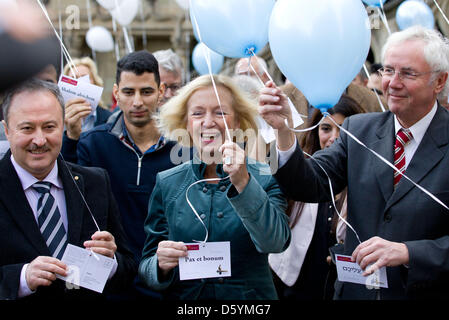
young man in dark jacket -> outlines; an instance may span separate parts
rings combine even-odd
[[[94,128],[82,134],[78,140],[70,139],[68,133],[64,134],[64,140],[62,152],[65,159],[86,166],[94,166],[106,169],[111,179],[112,190],[120,209],[123,227],[129,238],[136,262],[140,261],[143,246],[145,241],[144,222],[147,215],[149,198],[154,187],[156,174],[175,165],[170,159],[170,155],[175,143],[167,140],[160,134],[153,118],[158,104],[164,93],[164,85],[160,84],[160,80],[157,61],[152,54],[146,51],[136,51],[122,58],[117,65],[116,85],[114,84],[113,93],[120,108],[120,112],[114,121]],[[154,295],[136,284],[136,291],[129,294],[131,298],[142,293],[146,295]]]

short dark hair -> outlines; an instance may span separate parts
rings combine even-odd
[[[159,87],[160,83],[159,67],[157,59],[149,52],[145,50],[133,52],[125,56],[118,61],[117,65],[116,80],[116,84],[118,85],[120,81],[120,76],[123,71],[129,71],[134,73],[137,75],[141,75],[145,72],[153,73],[156,82]]]
[[[23,92],[47,91],[53,94],[56,98],[61,106],[63,119],[65,115],[65,107],[64,100],[60,92],[59,87],[51,82],[46,81],[35,78],[32,78],[12,88],[5,93],[5,97],[2,106],[2,110],[4,119],[7,125],[8,124],[10,107],[12,101],[15,96]]]
[[[376,72],[381,68],[382,68],[382,64],[378,63],[374,63],[373,65],[372,63],[370,70],[370,74],[372,74]]]

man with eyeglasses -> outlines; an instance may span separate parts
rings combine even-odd
[[[182,87],[184,81],[183,80],[184,73],[183,72],[183,64],[181,59],[171,48],[166,50],[160,50],[153,53],[159,64],[159,70],[160,78],[161,82],[165,88],[165,90],[159,105],[163,104],[176,94],[178,90]]]
[[[373,289],[373,287],[347,282],[336,281],[335,299],[449,299],[449,211],[435,199],[449,207],[449,113],[437,103],[437,96],[446,94],[449,88],[447,80],[449,68],[449,43],[437,31],[416,27],[392,34],[383,48],[382,88],[389,107],[388,112],[363,114],[346,118],[339,138],[332,146],[314,154],[314,159],[305,160],[292,132],[286,127],[284,119],[291,117],[285,96],[272,83],[262,90],[260,100],[260,113],[277,131],[277,146],[279,154],[279,168],[275,176],[287,196],[298,201],[315,203],[332,200],[327,174],[332,182],[333,193],[337,194],[348,187],[348,222],[354,230],[348,228],[343,255],[349,255],[364,271],[364,275],[369,275],[381,268],[386,267],[388,288]],[[370,149],[395,166],[394,170],[348,135],[346,131],[350,132]],[[404,175],[437,198],[432,197],[402,175]]]

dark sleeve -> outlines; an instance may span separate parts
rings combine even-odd
[[[74,163],[78,163],[77,149],[78,141],[79,140],[74,140],[69,138],[67,135],[66,131],[64,131],[62,144],[61,153],[65,161],[71,162]]]
[[[344,132],[340,132],[340,137],[333,143],[331,147],[319,151],[314,154],[312,159],[305,159],[303,152],[298,144],[293,154],[289,159],[274,175],[284,193],[289,198],[298,201],[312,203],[332,201],[331,196],[328,175],[332,184],[332,188],[335,195],[341,192],[347,185],[347,136]],[[346,129],[349,127],[349,118],[347,118],[342,126]]]
[[[5,265],[0,267],[0,300],[14,300],[18,298],[18,293],[20,280],[20,276],[22,268],[24,265],[23,263],[21,264]]]
[[[84,134],[83,133],[78,141],[76,149],[77,158],[77,162],[79,165],[86,166],[92,166],[92,163],[90,159],[90,149],[88,143],[87,138],[82,139]]]
[[[105,178],[109,205],[108,208],[108,216],[107,229],[114,237],[117,248],[115,255],[118,265],[116,272],[112,278],[107,283],[105,290],[118,291],[131,285],[137,273],[137,264],[134,260],[133,254],[129,247],[128,240],[124,230],[121,224],[120,213],[116,202],[111,190],[110,182],[107,171],[103,170]]]

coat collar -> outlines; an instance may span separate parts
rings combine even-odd
[[[449,141],[448,127],[449,121],[449,113],[442,107],[439,105],[437,111],[428,128],[416,152],[407,168],[405,173],[411,180],[417,184],[419,184],[423,179],[441,160],[447,152],[447,148]],[[389,208],[407,194],[415,185],[403,177],[397,187],[388,201],[385,210]]]
[[[19,229],[21,229],[24,235],[39,253],[41,255],[51,255],[42,236],[22,187],[20,180],[10,160],[11,153],[9,150],[0,162],[0,188],[5,191],[0,194],[0,202],[6,209],[5,214],[10,214],[12,218],[16,223]],[[84,202],[79,192],[84,192],[84,185],[82,176],[72,171],[71,165],[58,158],[57,161],[59,175],[62,181],[63,185],[66,202],[68,225],[68,241],[74,244],[78,244],[80,239],[84,208]],[[75,183],[80,191],[76,188]]]

